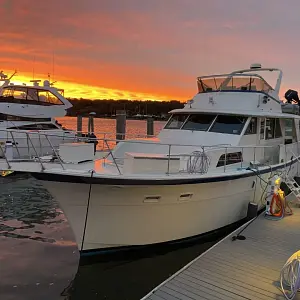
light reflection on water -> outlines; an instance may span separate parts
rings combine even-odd
[[[99,138],[103,138],[100,133],[108,133],[105,138],[115,139],[116,121],[115,119],[95,118],[94,121],[95,133]],[[126,120],[126,135],[130,138],[136,135],[146,135],[147,129],[147,120]],[[69,129],[76,130],[77,128],[77,117],[61,117],[57,118],[58,122],[62,124],[65,127]],[[154,121],[154,135],[157,135],[166,123],[165,121]],[[82,127],[82,131],[87,132],[88,130],[88,118],[83,118]]]
[[[14,300],[23,299],[27,300],[38,299],[69,299],[68,293],[61,294],[71,283],[77,271],[79,255],[73,234],[61,210],[46,190],[35,180],[25,175],[13,175],[5,178],[0,178],[0,295],[0,299]]]

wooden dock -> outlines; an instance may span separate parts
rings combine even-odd
[[[285,298],[280,289],[280,273],[282,268],[290,256],[300,249],[300,208],[293,208],[293,215],[284,217],[282,220],[275,221],[266,219],[262,214],[250,224],[246,224],[219,242],[207,251],[191,262],[153,290],[149,294],[142,298],[142,300],[168,300],[172,299],[179,300],[202,299],[206,300],[233,299],[253,299],[260,300],[280,299],[284,300]],[[237,235],[244,227],[244,231],[240,234],[247,239],[232,241],[232,237]],[[297,295],[295,299],[300,299],[300,295]]]

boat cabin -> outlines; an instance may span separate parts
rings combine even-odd
[[[47,89],[43,89],[43,87],[35,86],[30,86],[8,85],[10,86],[3,87],[2,94],[0,97],[0,102],[13,103],[23,104],[47,106],[52,105],[64,105],[63,101],[59,97],[59,95],[55,94],[51,91]],[[56,92],[63,94],[63,90],[61,90]],[[48,87],[50,86],[45,86]]]
[[[281,161],[286,152],[286,147],[294,148],[300,139],[299,132],[299,122],[300,116],[296,113],[297,109],[291,109],[279,99],[279,91],[281,83],[282,71],[274,68],[262,68],[257,65],[248,69],[233,72],[229,74],[197,77],[198,93],[180,109],[176,109],[170,112],[171,116],[162,130],[158,135],[158,140],[153,144],[139,145],[134,147],[135,152],[151,154],[155,153],[175,155],[179,155],[201,151],[206,153],[209,158],[211,168],[216,168],[227,165],[258,160],[263,163],[277,164]],[[133,146],[119,143],[114,151],[117,157],[124,157],[126,152],[133,153]],[[275,86],[270,85],[259,73],[263,71],[270,72],[279,71]],[[172,145],[168,150],[168,145]]]
[[[6,81],[5,84],[0,87],[0,108],[1,114],[6,116],[11,119],[24,118],[23,122],[27,118],[36,119],[36,121],[57,117],[61,117],[66,115],[66,110],[73,106],[64,96],[64,90],[52,86],[48,80],[43,81],[43,85],[39,85],[41,80],[32,80],[33,85],[15,85]]]

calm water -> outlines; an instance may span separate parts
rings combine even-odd
[[[212,245],[223,235],[228,233],[228,231],[201,241],[160,249],[146,253],[125,254],[120,257],[109,258],[92,264],[79,265],[79,255],[72,232],[64,215],[47,191],[35,180],[28,176],[14,175],[6,178],[0,178],[0,299],[8,300],[71,299],[105,299],[109,300],[124,299],[132,300],[139,299],[157,285]],[[131,134],[146,134],[146,121],[128,120],[127,125],[127,132]],[[115,120],[105,119],[95,119],[95,132],[109,131],[113,133],[115,129]],[[60,118],[59,121],[71,129],[76,129],[76,118]],[[156,134],[162,127],[164,122],[155,122],[155,130]]]
[[[106,138],[112,139],[116,139],[115,133],[116,123],[116,119],[103,119],[99,118],[95,120],[95,130],[96,134],[99,138],[103,138],[103,133],[110,133],[106,134]],[[126,134],[128,138],[138,135],[146,135],[147,124],[145,120],[127,120],[126,125]],[[77,130],[77,117],[64,117],[62,118],[57,118],[58,122],[62,124],[66,127],[70,129]],[[154,121],[154,134],[158,134],[163,127],[165,123],[164,121]],[[83,118],[83,131],[86,132],[88,131],[88,118]]]

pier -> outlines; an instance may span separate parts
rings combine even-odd
[[[265,300],[275,299],[280,300],[286,299],[280,289],[280,273],[284,265],[291,255],[300,250],[300,208],[293,207],[293,215],[284,217],[283,219],[277,221],[266,219],[263,213],[257,217],[254,221],[246,223],[240,228],[216,244],[180,270],[154,289],[140,300],[166,300],[175,299],[188,300],[193,299],[216,300],[221,299],[227,300],[231,299],[242,300],[248,299]],[[296,295],[295,299],[300,299],[300,295]]]

